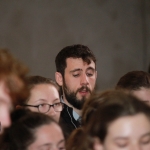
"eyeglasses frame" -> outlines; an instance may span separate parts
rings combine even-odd
[[[59,102],[53,104],[52,105],[47,103],[41,103],[44,104],[49,105],[49,108],[47,112],[43,112],[45,113],[49,112],[51,107],[53,107],[54,111],[57,112],[61,112],[63,110],[64,104],[65,103]],[[59,104],[57,103],[61,103],[62,106],[62,110],[60,111],[56,111],[54,107],[55,104]],[[27,106],[32,107],[36,107],[40,113],[43,113],[39,111],[39,106],[42,104],[36,105],[32,105],[24,104],[21,106],[25,106],[29,107]]]

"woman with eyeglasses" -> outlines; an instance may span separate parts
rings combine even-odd
[[[60,100],[59,90],[59,86],[56,83],[56,82],[49,78],[47,78],[40,76],[31,76],[27,78],[28,87],[30,91],[30,94],[28,98],[24,104],[21,105],[24,107],[26,107],[32,111],[38,112],[46,114],[50,116],[56,121],[58,122],[60,117],[60,114],[63,108],[63,104]]]

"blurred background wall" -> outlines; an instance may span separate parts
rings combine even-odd
[[[112,88],[117,82],[120,77],[129,71],[136,70],[143,70],[147,72],[150,61],[150,0],[63,0],[65,1],[57,0],[0,0],[0,48],[8,48],[15,56],[26,64],[30,69],[30,75],[41,75],[46,77],[50,77],[54,79],[55,67],[55,57],[60,50],[66,46],[76,44],[83,44],[88,46],[93,51],[97,58],[97,65],[98,77],[97,84],[98,88],[102,90],[108,88]]]

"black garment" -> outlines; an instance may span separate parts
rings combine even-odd
[[[70,135],[73,130],[81,126],[79,122],[74,119],[73,114],[73,108],[70,107],[65,104],[64,103],[64,107],[62,111],[60,116],[60,120],[59,123],[63,131],[65,138],[67,139]]]

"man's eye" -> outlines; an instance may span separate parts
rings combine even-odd
[[[78,77],[80,75],[78,74],[73,74],[74,77]]]
[[[91,73],[87,73],[88,78],[89,77],[93,76],[93,74]]]

